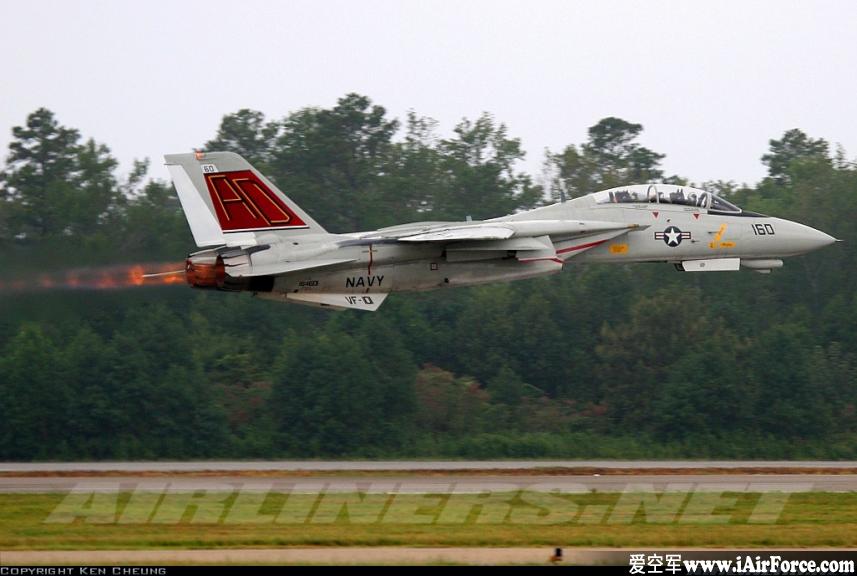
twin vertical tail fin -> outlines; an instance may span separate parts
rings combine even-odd
[[[271,231],[281,234],[298,235],[313,233],[325,233],[324,229],[241,156],[230,152],[198,152],[194,153],[165,155],[165,160],[195,241],[198,247],[225,245],[254,244],[255,233]]]

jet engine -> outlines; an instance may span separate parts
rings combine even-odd
[[[213,288],[218,288],[218,276],[222,279],[225,275],[223,260],[215,253],[204,253],[202,254],[192,254],[186,259],[185,268],[185,278],[187,283],[193,287],[210,289]]]
[[[194,288],[207,289],[215,289],[225,291],[239,291],[268,292],[272,291],[274,284],[274,276],[232,276],[226,271],[232,266],[242,265],[246,269],[249,265],[249,254],[242,251],[221,252],[215,251],[205,251],[189,255],[186,260],[185,273],[186,282]]]

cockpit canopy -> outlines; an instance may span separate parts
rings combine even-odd
[[[633,185],[596,192],[591,195],[597,204],[624,203],[650,203],[671,204],[691,206],[718,212],[735,213],[741,213],[741,209],[713,193],[691,187],[663,184],[650,184],[646,185]]]

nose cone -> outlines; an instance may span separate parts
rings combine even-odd
[[[821,231],[805,225],[796,222],[785,220],[780,220],[780,224],[777,227],[777,234],[780,238],[783,250],[789,254],[804,254],[827,246],[836,242],[835,238]]]
[[[811,229],[815,234],[816,249],[824,247],[837,242],[837,239],[819,230],[815,229]]]

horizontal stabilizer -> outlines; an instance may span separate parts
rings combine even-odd
[[[356,309],[369,311],[373,311],[377,310],[387,297],[388,293],[358,294],[303,293],[298,292],[285,294],[287,300],[292,302],[323,307],[327,307],[337,309]]]

